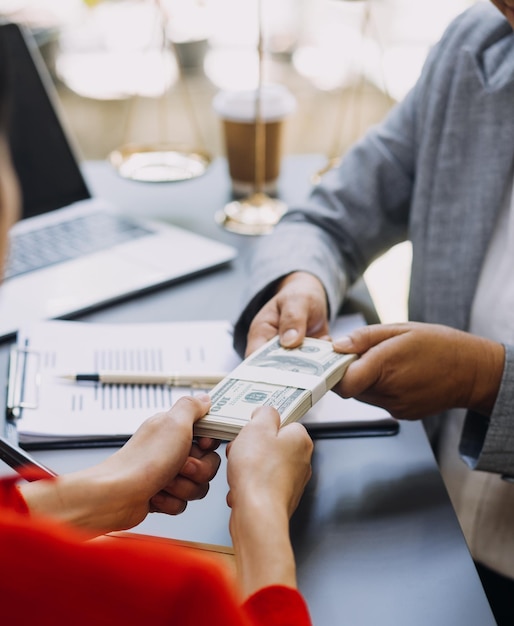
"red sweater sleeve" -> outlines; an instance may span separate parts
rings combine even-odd
[[[247,599],[244,605],[244,608],[254,624],[270,626],[311,626],[311,620],[307,606],[301,594],[295,589],[288,587],[275,585],[265,588],[258,591]]]
[[[24,499],[20,491],[16,485],[18,478],[17,476],[0,479],[0,508],[10,509],[11,510],[23,514],[28,515],[28,508]]]
[[[292,616],[301,615],[302,600],[294,590],[274,586],[260,591],[242,605],[231,580],[218,562],[207,556],[168,543],[123,539],[116,539],[84,542],[79,534],[71,528],[48,520],[26,515],[26,507],[13,482],[0,482],[0,553],[3,557],[0,572],[0,602],[2,607],[2,624],[35,623],[39,626],[52,626],[69,623],[75,626],[147,626],[197,626],[202,623],[211,626],[280,626],[309,624],[304,617],[295,621]]]

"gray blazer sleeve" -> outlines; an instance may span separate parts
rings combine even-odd
[[[369,264],[390,248],[408,237],[410,215],[420,149],[420,144],[423,140],[425,103],[432,91],[434,68],[439,68],[438,59],[444,52],[454,27],[450,27],[445,37],[431,52],[418,82],[402,102],[395,106],[382,123],[370,129],[366,134],[344,157],[340,166],[327,173],[303,206],[291,206],[273,232],[261,239],[247,267],[248,274],[252,279],[243,295],[243,311],[236,324],[235,344],[240,353],[244,348],[248,327],[255,314],[273,294],[278,280],[293,271],[308,271],[320,279],[326,290],[331,319],[337,315],[347,290],[363,273]]]
[[[415,155],[414,113],[416,96],[415,91],[392,111],[384,123],[371,131],[346,156],[340,166],[326,175],[320,185],[314,188],[309,199],[304,206],[290,208],[272,233],[261,239],[247,269],[252,279],[246,291],[243,311],[235,326],[235,345],[239,352],[243,351],[249,324],[256,313],[273,294],[278,280],[293,271],[308,271],[320,279],[326,290],[331,318],[337,315],[348,287],[359,278],[370,263],[393,245],[407,238],[409,203],[412,190]]]

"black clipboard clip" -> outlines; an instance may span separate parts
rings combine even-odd
[[[39,397],[41,381],[40,366],[40,353],[25,347],[13,346],[10,351],[8,372],[7,391],[7,420],[15,420],[20,419],[23,409],[37,409],[39,404]]]
[[[35,459],[19,446],[16,421],[21,415],[23,409],[38,408],[40,384],[40,356],[37,352],[24,348],[13,346],[10,351],[8,371],[7,403],[6,418],[4,426],[4,434],[0,433],[0,460],[18,472],[26,480],[30,481],[54,477],[58,475]],[[33,401],[26,400],[28,363],[34,357],[35,373],[30,385],[33,388],[29,390]]]

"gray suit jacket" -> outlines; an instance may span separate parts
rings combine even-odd
[[[409,238],[414,246],[409,304],[410,319],[467,329],[473,298],[484,257],[507,184],[513,175],[514,145],[514,32],[498,10],[488,3],[479,3],[456,19],[430,54],[418,83],[405,99],[395,107],[383,123],[372,130],[345,156],[341,165],[325,176],[304,207],[291,207],[272,235],[263,238],[249,270],[252,279],[243,313],[236,325],[235,348],[243,350],[247,328],[254,314],[271,295],[275,281],[294,270],[304,270],[316,274],[326,286],[332,317],[337,314],[347,289],[379,255],[398,242]],[[514,346],[508,346],[502,385],[491,420],[468,412],[460,452],[474,468],[514,475]]]

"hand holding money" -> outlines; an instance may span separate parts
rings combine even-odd
[[[279,338],[275,337],[251,355],[210,391],[211,407],[209,413],[195,424],[194,436],[204,436],[231,441],[250,419],[254,410],[260,406],[272,406],[279,412],[282,426],[299,419],[328,391],[342,378],[349,364],[355,359],[357,355],[336,353],[331,342],[312,338],[305,338],[301,346],[293,349],[284,348],[280,345]]]

